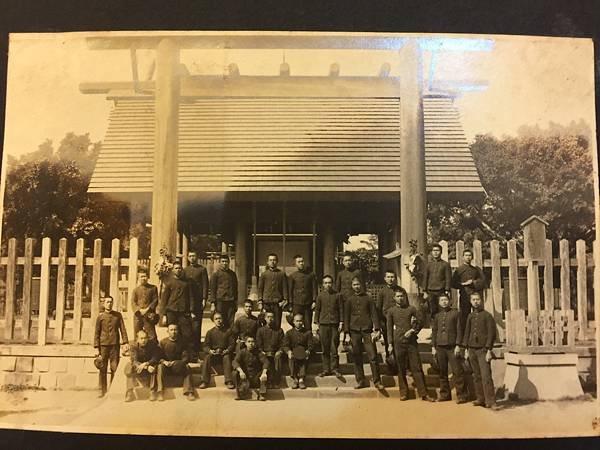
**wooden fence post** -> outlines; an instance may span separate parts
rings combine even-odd
[[[570,304],[570,270],[569,247],[569,241],[562,239],[559,244],[559,252],[561,268],[560,275],[561,279],[560,288],[560,292],[561,310],[566,310],[571,309]]]
[[[465,248],[464,243],[462,240],[458,240],[455,245],[456,253],[456,257],[458,266],[461,266],[463,263],[463,252]]]
[[[64,333],[63,327],[64,323],[65,296],[66,278],[67,246],[67,242],[66,238],[62,238],[59,240],[58,261],[56,297],[55,324],[55,330],[54,332],[56,341],[62,341]]]
[[[483,260],[482,243],[481,241],[477,239],[473,241],[473,261],[475,265],[481,268],[483,268]]]
[[[515,310],[520,309],[520,305],[518,283],[518,264],[517,253],[516,240],[510,239],[507,246],[509,265],[509,304],[511,310]]]
[[[552,242],[550,239],[546,239],[545,244],[544,274],[544,309],[547,311],[551,311],[555,310],[554,297],[553,258],[552,249]]]
[[[16,264],[17,260],[16,255],[16,239],[11,237],[8,241],[8,252],[6,278],[5,318],[5,322],[4,335],[5,339],[10,340],[14,339],[14,324],[15,308],[16,286]]]
[[[81,339],[82,312],[83,292],[84,268],[84,240],[81,238],[76,241],[76,257],[75,272],[74,295],[73,326],[73,341],[78,343]]]
[[[587,271],[586,248],[585,240],[576,240],[576,247],[577,269],[577,312],[579,328],[578,335],[578,340],[584,340],[585,338],[588,325],[588,315],[587,292]]]
[[[111,242],[111,264],[110,268],[109,291],[110,295],[113,299],[114,309],[118,311],[124,310],[121,301],[119,287],[119,275],[120,253],[120,243],[119,239],[114,238]]]
[[[441,247],[442,251],[441,252],[441,259],[442,259],[449,262],[449,259],[448,242],[444,240],[438,242]]]
[[[189,242],[187,234],[183,233],[182,234],[182,260],[183,268],[187,267],[188,263]]]
[[[133,292],[137,285],[138,271],[139,241],[135,237],[130,239],[129,252],[128,281],[128,300],[127,304],[128,314],[128,319],[126,323],[127,330],[130,340],[135,340],[136,336],[134,336],[133,327],[133,323],[134,309],[131,300]]]
[[[37,344],[41,346],[46,345],[46,338],[48,313],[50,290],[50,269],[51,247],[51,240],[48,236],[42,239],[41,270],[41,277],[39,306],[38,321],[38,329]]]
[[[496,322],[498,338],[500,341],[504,341],[505,337],[505,324],[502,315],[503,310],[502,299],[501,274],[501,259],[499,242],[493,239],[490,243],[490,252],[492,269],[491,272],[491,284],[492,300],[491,304],[492,308],[491,312]]]
[[[102,239],[94,239],[94,248],[92,272],[91,314],[92,330],[95,325],[96,319],[99,313],[100,301],[100,281],[102,265]]]
[[[30,340],[31,322],[31,316],[32,310],[31,306],[32,302],[32,288],[33,266],[33,244],[34,242],[32,238],[25,239],[24,258],[23,283],[23,298],[21,312],[21,328],[22,338],[26,341]]]

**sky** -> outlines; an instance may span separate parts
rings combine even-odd
[[[543,127],[550,121],[566,125],[572,121],[585,120],[594,130],[593,46],[591,40],[568,38],[484,36],[490,44],[486,51],[452,51],[436,52],[434,80],[478,80],[488,83],[484,91],[466,91],[456,99],[467,138],[471,139],[477,134],[514,135],[520,126],[537,124]],[[111,103],[102,94],[86,95],[79,92],[79,83],[97,81],[128,81],[132,79],[129,50],[90,50],[87,46],[85,33],[48,34],[14,34],[10,36],[4,152],[16,156],[36,150],[38,145],[49,138],[57,144],[67,132],[89,133],[93,141],[102,140],[106,130]],[[230,62],[236,62],[242,75],[276,75],[283,59],[290,65],[292,75],[328,75],[330,64],[338,62],[341,76],[376,76],[382,64],[388,62],[391,66],[391,76],[399,75],[399,59],[397,50],[234,50],[217,49],[213,50],[183,50],[181,57],[191,74],[225,75]],[[138,51],[140,77],[144,79],[153,58],[152,50]],[[425,77],[430,74],[431,52],[426,50],[423,59]]]

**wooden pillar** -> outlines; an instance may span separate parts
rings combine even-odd
[[[238,279],[238,302],[243,303],[247,295],[247,283],[248,285],[247,277],[248,273],[247,264],[248,257],[247,253],[248,241],[249,236],[246,222],[242,220],[236,221],[235,230],[235,249],[236,271]]]
[[[323,237],[323,275],[330,275],[335,278],[335,271],[336,267],[335,262],[336,247],[333,224],[327,222],[324,224]]]
[[[410,240],[417,240],[419,251],[424,253],[426,248],[426,190],[425,167],[424,132],[422,97],[422,87],[423,79],[421,50],[416,40],[410,38],[400,50],[400,104],[401,126],[401,142],[400,147],[402,164],[401,169],[400,214],[400,231],[401,247],[404,251],[403,262],[400,267],[402,285],[410,293],[415,293],[417,288],[405,267],[409,257]]]
[[[151,252],[151,267],[158,261],[161,247],[166,247],[169,253],[174,256],[177,244],[177,203],[178,199],[177,190],[178,168],[178,122],[180,87],[179,72],[179,49],[171,39],[163,39],[158,45],[156,52],[155,129],[154,167],[153,178],[152,213]],[[157,283],[156,275],[151,271],[152,280]]]

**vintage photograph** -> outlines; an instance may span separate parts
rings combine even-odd
[[[593,43],[592,39],[494,35],[312,32],[137,32],[17,33],[10,35],[0,200],[0,427],[46,431],[156,435],[377,438],[456,438],[600,436],[599,361],[600,253]]]

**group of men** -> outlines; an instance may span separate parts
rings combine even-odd
[[[385,285],[373,300],[366,291],[365,280],[352,254],[345,254],[342,261],[343,269],[335,277],[324,275],[319,293],[316,275],[307,269],[302,255],[294,256],[296,271],[288,276],[279,268],[277,254],[268,255],[266,269],[260,276],[258,286],[258,317],[253,314],[254,302],[245,300],[243,314],[236,319],[238,278],[229,267],[229,256],[221,255],[218,268],[210,278],[193,251],[188,254],[189,263],[184,269],[180,261],[173,263],[172,276],[165,283],[160,300],[156,287],[149,284],[146,274],[140,274],[140,284],[132,294],[136,342],[128,348],[131,358],[125,369],[128,378],[126,401],[134,400],[134,388],[139,378],[146,378],[151,390],[150,400],[163,400],[164,376],[170,372],[183,376],[184,395],[193,401],[196,396],[188,363],[197,361],[203,350],[201,390],[210,387],[212,367],[222,365],[226,387],[236,390],[236,399],[252,397],[255,392],[257,400],[265,400],[267,389],[280,386],[282,363],[287,358],[293,389],[306,389],[305,375],[309,359],[319,345],[322,355],[322,369],[318,376],[340,376],[338,351],[340,339],[351,346],[357,390],[370,386],[363,369],[363,352],[367,355],[375,388],[384,390],[375,342],[383,339],[387,362],[397,373],[401,400],[408,399],[407,368],[411,372],[419,398],[428,401],[446,401],[451,399],[448,375],[452,372],[458,403],[467,403],[470,394],[465,378],[465,365],[472,367],[476,404],[497,409],[490,365],[496,328],[493,318],[482,307],[482,294],[485,280],[481,269],[472,265],[472,251],[464,250],[463,263],[452,275],[449,263],[441,259],[441,247],[436,244],[424,269],[422,288],[429,308],[410,306],[407,292],[397,285],[395,272],[387,271],[384,278]],[[99,351],[101,396],[106,392],[107,364],[114,374],[118,361],[120,344],[127,345],[127,336],[119,314],[112,310],[112,299],[106,299],[104,312],[99,316],[96,329],[96,346]],[[436,399],[428,394],[417,344],[417,337],[426,320],[426,315],[431,315],[432,352],[436,359],[440,377],[440,397]],[[208,302],[214,326],[201,342],[202,314]],[[157,343],[156,327],[161,316],[168,328],[168,336]],[[450,290],[454,287],[460,290],[459,310],[451,308]],[[285,334],[280,326],[285,311],[292,327]],[[117,335],[110,339],[101,338],[112,333]]]

